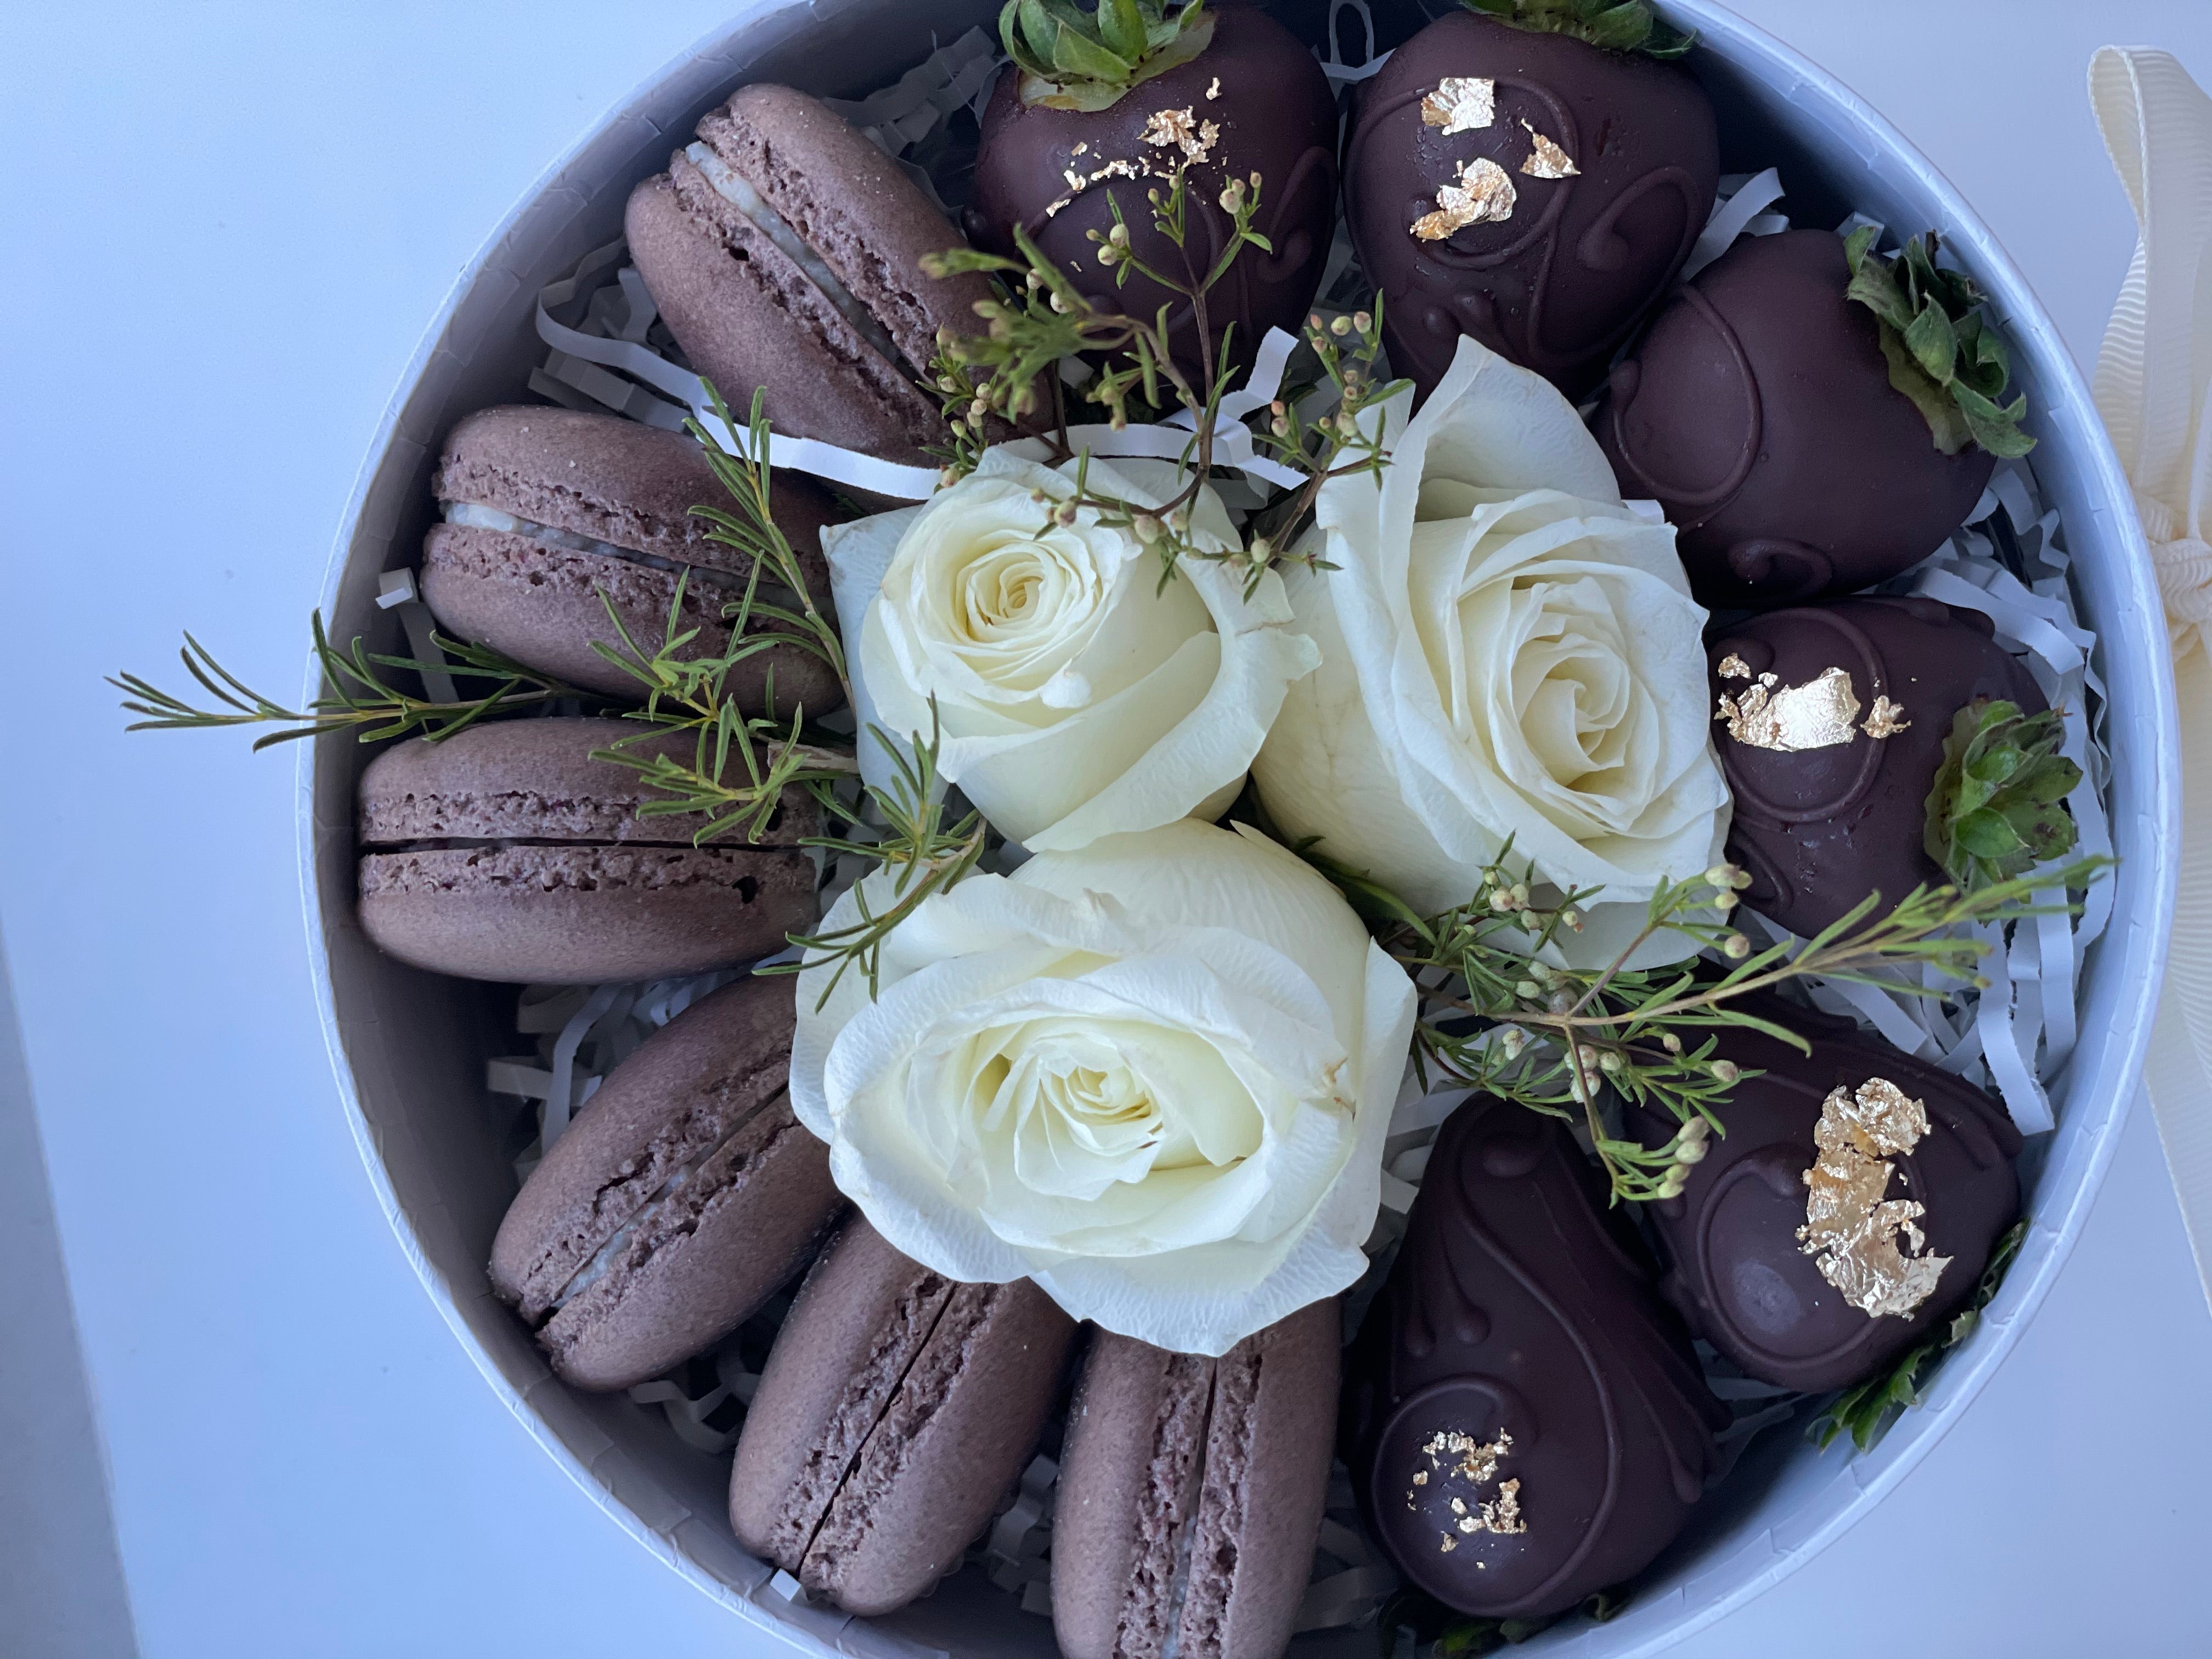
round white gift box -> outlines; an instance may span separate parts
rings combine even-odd
[[[1948,1430],[2008,1352],[2073,1247],[2135,1091],[2156,996],[2171,905],[2178,790],[2174,717],[2160,605],[2127,488],[2080,376],[2017,270],[1954,191],[1883,119],[1830,77],[1715,4],[1681,0],[1665,9],[1702,37],[1691,60],[1723,113],[1724,168],[1779,167],[1800,222],[1833,224],[1855,208],[1906,233],[1931,225],[1991,294],[2033,411],[2036,474],[2069,532],[2083,620],[2101,636],[2099,667],[2109,695],[2112,833],[2119,857],[2114,920],[2086,964],[2078,1049],[2052,1090],[2059,1126],[2022,1160],[2029,1238],[1990,1314],[1871,1454],[1818,1453],[1793,1431],[1764,1436],[1650,1575],[1626,1613],[1602,1626],[1571,1620],[1527,1650],[1613,1656],[1656,1652],[1718,1618],[1802,1564],[1873,1507]],[[354,787],[367,751],[349,738],[330,737],[303,757],[299,809],[308,924],[332,1062],[369,1176],[407,1256],[460,1341],[526,1428],[625,1532],[759,1632],[845,1653],[1051,1654],[1050,1628],[970,1571],[893,1618],[864,1622],[787,1599],[733,1540],[725,1519],[726,1463],[682,1446],[656,1411],[572,1391],[550,1376],[527,1334],[489,1293],[483,1264],[514,1182],[483,1090],[486,1059],[511,1037],[512,992],[421,974],[379,954],[355,919]],[[456,284],[390,405],[341,532],[324,601],[331,637],[399,649],[394,618],[376,606],[379,573],[413,565],[433,511],[428,484],[444,434],[465,412],[519,398],[542,349],[532,322],[537,291],[617,233],[626,191],[665,162],[700,116],[744,81],[773,80],[850,97],[883,84],[974,23],[992,24],[999,5],[892,0],[771,1],[739,7],[730,24],[657,75],[544,176]],[[1370,1651],[1371,1633],[1301,1637],[1296,1653]]]

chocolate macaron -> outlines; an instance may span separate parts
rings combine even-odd
[[[1071,1410],[1054,1517],[1052,1584],[1055,1632],[1064,1659],[1155,1659],[1171,1651],[1189,1659],[1277,1659],[1293,1633],[1324,1508],[1340,1377],[1340,1304],[1334,1298],[1315,1304],[1239,1343],[1219,1358],[1171,1352],[1103,1331],[1090,1349]]]
[[[988,280],[975,274],[933,280],[921,270],[921,258],[961,245],[961,234],[898,165],[821,101],[783,86],[747,86],[698,124],[695,142],[672,155],[669,171],[645,180],[631,193],[624,221],[631,255],[691,366],[740,411],[762,386],[775,429],[908,463],[926,463],[925,449],[948,441],[936,393],[926,388],[939,329],[973,334],[982,327],[972,307],[992,295]]]
[[[447,631],[586,690],[643,701],[642,684],[592,648],[595,641],[622,648],[609,605],[632,640],[649,653],[662,642],[680,578],[686,578],[680,627],[697,631],[686,656],[719,656],[730,644],[723,607],[741,599],[753,568],[748,555],[711,539],[693,507],[734,507],[694,439],[626,419],[553,407],[501,406],[467,416],[450,433],[433,486],[444,519],[425,538],[421,592]],[[836,675],[812,653],[788,647],[756,653],[732,669],[725,687],[746,712],[763,712],[772,673],[776,713],[827,714],[843,702]],[[840,516],[820,489],[792,474],[772,479],[772,507],[817,603],[826,604],[830,588],[819,532]],[[763,572],[763,599],[783,592]]]
[[[388,748],[364,769],[358,793],[360,921],[371,939],[386,951],[418,967],[470,978],[520,982],[580,983],[645,980],[728,966],[771,954],[816,917],[814,860],[797,839],[816,832],[819,809],[797,792],[787,796],[762,844],[719,841],[693,846],[694,817],[641,815],[652,793],[631,768],[590,758],[592,751],[638,735],[640,726],[617,720],[543,718],[477,725],[438,742],[412,738]],[[656,740],[688,760],[693,743],[688,735]]]
[[[741,1544],[851,1613],[888,1613],[928,1590],[951,1570],[1021,1475],[1057,1394],[1076,1325],[1032,1283],[957,1284],[903,1255],[856,1216],[811,1273],[776,1340],[737,1446],[730,1491],[731,1522]]]
[[[830,1178],[827,1147],[798,1123],[785,1093],[795,1009],[791,980],[747,977],[714,992],[684,1012],[618,1065],[532,1173],[499,1228],[489,1265],[493,1290],[531,1325],[556,1374],[584,1389],[617,1389],[648,1379],[721,1340],[804,1265],[842,1202]]]

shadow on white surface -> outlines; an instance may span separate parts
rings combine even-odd
[[[0,1330],[0,1647],[26,1659],[133,1659],[137,1651],[108,1499],[105,1461],[85,1377],[4,952],[0,950],[0,1260],[11,1263],[13,1286]]]

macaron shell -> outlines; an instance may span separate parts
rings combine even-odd
[[[668,173],[645,180],[631,194],[625,211],[625,233],[633,258],[691,365],[736,409],[747,406],[756,388],[765,388],[767,413],[776,430],[905,462],[921,465],[927,446],[943,441],[945,429],[935,404],[863,337],[785,253],[717,193],[679,153]]]
[[[686,1182],[642,1218],[603,1276],[572,1298],[547,1322],[538,1336],[556,1374],[582,1389],[611,1391],[643,1382],[710,1347],[738,1327],[806,1261],[842,1201],[830,1177],[828,1148],[798,1122],[787,1100],[779,1099],[757,1114],[703,1162]]]
[[[1215,1363],[1211,1358],[1170,1352],[1103,1330],[1094,1337],[1070,1413],[1054,1516],[1052,1595],[1055,1636],[1064,1659],[1148,1659],[1162,1651],[1174,1620],[1177,1542],[1197,1508]]]
[[[784,1091],[796,1010],[793,980],[750,976],[709,994],[655,1033],[611,1073],[532,1172],[508,1209],[494,1242],[488,1269],[495,1291],[534,1325],[542,1321],[562,1290],[617,1231],[646,1206],[678,1170],[708,1151]]]
[[[958,1565],[967,1546],[988,1523],[1000,1499],[1013,1487],[1040,1437],[1076,1333],[1074,1322],[1026,1279],[1005,1285],[961,1285],[838,1493],[800,1568],[801,1583],[857,1615],[887,1613],[927,1591]]]
[[[592,648],[593,641],[623,650],[623,635],[649,652],[664,639],[678,579],[678,573],[605,556],[548,545],[529,536],[475,526],[440,524],[426,538],[421,574],[422,597],[446,632],[482,644],[574,686],[641,702],[646,689],[638,678]],[[799,647],[779,647],[748,658],[731,670],[725,690],[748,713],[766,712],[772,672],[775,714],[784,719],[796,708],[815,715],[839,708],[845,700],[835,675],[819,658]],[[731,640],[722,607],[742,598],[741,582],[695,570],[685,587],[679,625],[696,635],[683,653],[688,659],[718,655]],[[608,617],[610,603],[622,624],[619,631]],[[818,601],[829,592],[826,584],[815,590]]]
[[[447,438],[432,488],[438,501],[472,503],[672,562],[722,569],[741,579],[750,574],[751,560],[739,550],[708,538],[709,524],[690,511],[698,505],[728,506],[729,499],[699,442],[687,435],[622,417],[544,405],[503,405],[471,414],[456,424]],[[778,474],[771,489],[775,515],[817,593],[827,592],[827,568],[819,551],[819,530],[839,517],[828,496],[801,476]]]
[[[1333,1299],[1312,1304],[1238,1345],[1218,1362],[1197,1527],[1181,1625],[1180,1652],[1190,1659],[1276,1659],[1291,1638],[1325,1504],[1340,1374],[1340,1305]]]
[[[732,1529],[747,1550],[794,1573],[860,1448],[883,1416],[897,1386],[921,1351],[952,1293],[954,1284],[896,1252],[860,1217],[849,1220],[811,1272],[779,1334],[747,1415],[732,1466],[730,1504]]]
[[[542,718],[480,723],[440,740],[411,738],[384,749],[365,769],[358,787],[358,836],[364,847],[454,838],[613,842],[638,842],[687,846],[698,823],[695,815],[640,816],[640,808],[656,794],[629,766],[592,759],[592,752],[623,742],[641,757],[664,753],[689,760],[695,750],[690,734],[640,738],[649,730],[635,721],[613,719]],[[817,833],[820,812],[810,798],[793,791],[773,816],[762,845],[793,847],[799,837]]]
[[[811,859],[803,854],[746,848],[575,846],[441,849],[365,854],[360,864],[360,918],[365,932],[381,950],[412,965],[461,977],[524,983],[592,983],[647,980],[733,965],[771,954],[816,918],[815,872]]]
[[[1048,1414],[1076,1327],[1029,1281],[1006,1285],[961,1285],[902,1255],[856,1216],[816,1265],[778,1336],[745,1422],[731,1474],[731,1521],[739,1542],[855,1614],[885,1613],[927,1590],[952,1567],[1018,1477]]]
[[[959,232],[902,171],[860,131],[817,100],[787,87],[763,82],[745,87],[698,123],[697,137],[750,184],[880,323],[915,370],[928,372],[940,328],[964,334],[980,331],[974,306],[994,295],[988,278],[976,272],[934,280],[922,273],[921,260],[965,244]]]
[[[1334,1298],[1311,1305],[1241,1342],[1218,1359],[1172,1353],[1107,1332],[1095,1340],[1072,1412],[1054,1522],[1053,1594],[1056,1638],[1066,1659],[1155,1659],[1170,1648],[1190,1659],[1276,1659],[1289,1641],[1304,1590],[1324,1504],[1339,1383],[1339,1306]]]

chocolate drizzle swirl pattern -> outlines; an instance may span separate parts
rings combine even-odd
[[[1796,229],[1740,241],[1676,293],[1632,357],[1615,368],[1595,428],[1626,495],[1656,497],[1674,525],[1694,593],[1707,605],[1778,605],[1864,588],[1908,568],[1935,550],[1964,520],[1990,477],[1994,460],[1977,447],[1948,458],[1939,451],[1919,410],[1890,384],[1873,313],[1845,296],[1850,278],[1842,239],[1826,230]]]
[[[1459,13],[1438,20],[1400,48],[1361,97],[1346,153],[1346,219],[1363,266],[1383,290],[1391,363],[1425,395],[1448,367],[1463,332],[1551,380],[1572,397],[1585,392],[1686,258],[1714,204],[1718,146],[1712,112],[1698,84],[1680,69]],[[1516,199],[1511,215],[1466,223],[1449,237],[1428,240],[1407,229],[1437,210],[1437,191],[1477,157],[1489,160],[1511,176]],[[1495,119],[1455,131],[1424,118],[1443,83],[1478,78],[1494,85]]]
[[[1716,1466],[1713,1436],[1729,1415],[1705,1388],[1685,1334],[1656,1298],[1633,1239],[1605,1212],[1591,1167],[1560,1124],[1479,1094],[1458,1108],[1441,1129],[1399,1255],[1349,1353],[1342,1446],[1370,1528],[1411,1582],[1461,1612],[1488,1616],[1543,1616],[1633,1576],[1678,1533]],[[1437,1458],[1434,1448],[1474,1449],[1483,1455]]]

